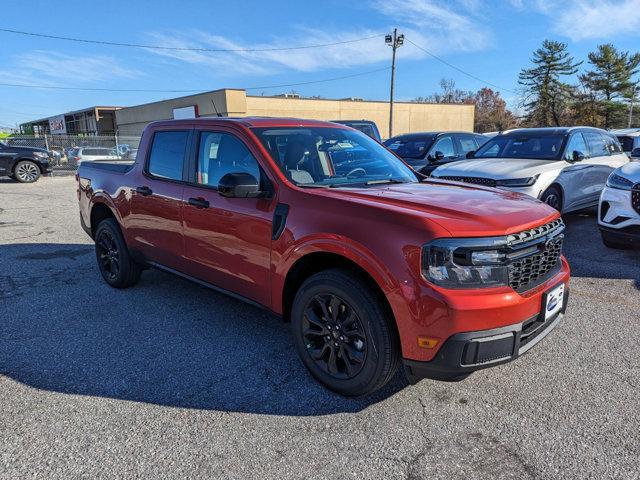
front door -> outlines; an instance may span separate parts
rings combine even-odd
[[[196,170],[193,183],[185,187],[183,213],[186,269],[189,275],[264,305],[270,305],[270,256],[272,225],[275,203],[273,198],[229,198],[219,195],[217,188],[220,178],[228,173],[249,173],[262,182],[266,181],[265,175],[247,144],[234,131],[222,129],[218,131],[203,131],[196,134],[197,148]]]
[[[184,184],[183,179],[186,155],[188,151],[190,130],[155,131],[143,173],[132,179],[130,209],[123,219],[128,243],[133,251],[143,256],[146,261],[154,262],[173,269],[182,270],[183,248],[182,217]]]

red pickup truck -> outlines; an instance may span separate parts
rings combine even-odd
[[[520,194],[486,187],[423,178],[392,153],[363,133],[335,123],[293,119],[239,118],[210,118],[157,122],[146,127],[134,164],[83,163],[77,173],[81,225],[95,241],[98,266],[104,279],[115,288],[134,286],[145,267],[159,268],[268,309],[292,323],[294,344],[305,367],[323,385],[346,396],[369,394],[386,383],[401,364],[412,383],[422,378],[460,380],[476,370],[514,360],[543,339],[563,317],[568,297],[569,266],[561,251],[564,226],[558,212],[537,200]]]

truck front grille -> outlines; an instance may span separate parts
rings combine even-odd
[[[636,184],[632,187],[632,206],[637,213],[640,213],[640,183]]]
[[[510,248],[510,261],[508,266],[509,278],[509,285],[518,292],[526,291],[544,282],[552,274],[560,268],[560,259],[562,251],[564,224],[561,218],[536,228],[508,236],[508,244]]]
[[[474,177],[452,176],[443,176],[441,177],[436,177],[443,180],[462,182],[483,185],[492,187],[496,187],[496,182],[494,179],[479,177]]]

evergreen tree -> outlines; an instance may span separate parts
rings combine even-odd
[[[588,57],[593,69],[581,76],[582,83],[596,95],[603,120],[603,127],[608,128],[625,125],[625,118],[626,106],[621,100],[631,98],[632,87],[634,87],[633,76],[637,74],[640,63],[640,52],[632,55],[627,52],[620,52],[611,44],[598,45],[597,51],[589,53]]]
[[[560,126],[573,89],[569,84],[563,82],[560,78],[576,74],[582,62],[575,62],[567,50],[567,44],[546,39],[541,47],[534,52],[532,60],[534,67],[521,70],[519,77],[519,82],[525,89],[524,107],[527,113],[526,124],[533,126]]]

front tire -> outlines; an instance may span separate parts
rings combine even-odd
[[[41,174],[40,169],[36,163],[29,161],[24,160],[18,162],[15,166],[13,173],[14,179],[21,183],[32,183],[36,181],[40,178]]]
[[[559,188],[555,186],[551,186],[541,195],[540,200],[560,212],[562,212],[563,203],[562,200],[562,194]]]
[[[327,388],[340,394],[351,397],[363,396],[381,388],[392,378],[398,367],[400,359],[399,340],[391,316],[378,297],[365,282],[351,272],[341,269],[331,269],[313,275],[304,282],[296,294],[293,304],[291,317],[295,345],[302,362],[314,378]]]
[[[131,258],[118,224],[115,219],[110,218],[101,221],[96,230],[95,241],[96,257],[100,271],[105,281],[111,286],[115,288],[126,288],[135,285],[139,280],[142,268]]]

